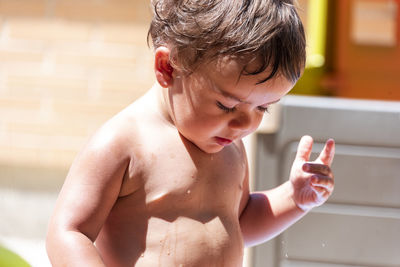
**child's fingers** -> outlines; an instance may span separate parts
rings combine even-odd
[[[332,176],[332,172],[330,167],[327,165],[318,163],[308,162],[306,163],[304,163],[302,167],[305,172],[320,174],[327,176]]]
[[[326,199],[330,197],[331,191],[329,191],[322,187],[313,187],[313,190],[318,196],[324,198],[322,199]]]
[[[306,135],[302,137],[299,143],[296,156],[296,161],[309,161],[310,155],[312,151],[313,140],[312,137]]]
[[[329,176],[313,175],[311,178],[311,185],[315,188],[321,188],[329,192],[332,192],[334,188],[334,182],[333,178]]]
[[[320,162],[329,166],[331,166],[334,157],[335,151],[335,143],[333,139],[329,139],[325,144],[325,145],[319,156],[316,161],[319,162]]]

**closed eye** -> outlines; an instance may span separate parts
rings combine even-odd
[[[235,107],[231,108],[224,106],[221,102],[217,101],[216,103],[217,107],[226,112],[227,113],[233,112],[237,109]]]
[[[259,111],[266,113],[269,113],[269,107],[264,107],[260,106],[258,107],[257,107]]]

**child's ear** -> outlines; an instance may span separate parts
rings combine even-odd
[[[173,79],[172,74],[174,69],[173,68],[170,63],[170,51],[167,47],[161,46],[156,49],[155,54],[155,67],[154,65],[156,78],[158,82],[162,87],[166,88],[172,85]]]

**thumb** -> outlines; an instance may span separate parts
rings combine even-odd
[[[296,156],[295,161],[300,161],[305,162],[309,161],[310,156],[312,151],[313,140],[311,136],[306,135],[302,137],[299,143]]]

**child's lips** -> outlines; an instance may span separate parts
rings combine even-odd
[[[217,143],[222,146],[226,146],[232,143],[232,140],[220,137],[215,137]]]

